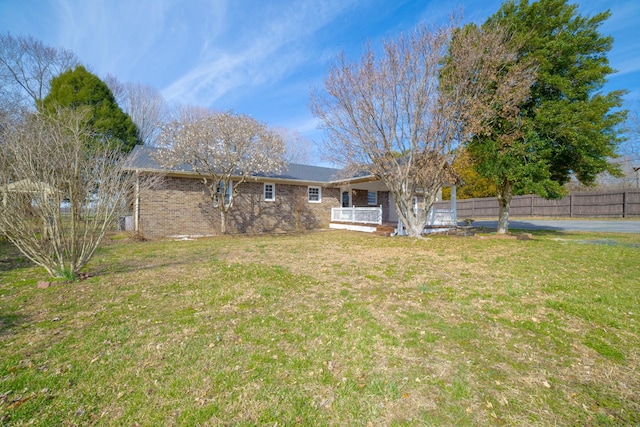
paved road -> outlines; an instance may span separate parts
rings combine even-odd
[[[574,231],[615,232],[624,233],[640,233],[640,220],[543,220],[516,219],[508,221],[510,229],[541,230]],[[483,227],[493,229],[497,229],[497,221],[492,221],[478,220],[473,223],[473,227]]]

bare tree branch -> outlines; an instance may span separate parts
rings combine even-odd
[[[11,101],[11,104],[31,109],[41,103],[44,97],[48,93],[50,80],[61,73],[78,65],[79,61],[74,53],[65,49],[48,46],[30,36],[13,36],[8,32],[0,35],[0,91],[0,98]]]
[[[162,150],[157,151],[156,159],[159,163],[170,168],[185,164],[190,165],[193,171],[199,174],[208,190],[213,204],[221,213],[221,232],[226,234],[227,216],[232,208],[240,186],[250,175],[276,173],[281,171],[285,164],[284,158],[285,148],[281,137],[275,132],[270,130],[263,124],[248,116],[231,113],[215,113],[199,108],[185,108],[180,111],[180,119],[166,125],[160,138]]]
[[[287,161],[291,163],[308,164],[311,162],[311,154],[313,146],[313,142],[307,139],[297,131],[279,127],[274,130],[280,135],[284,142],[286,148],[286,152],[285,156]]]
[[[511,109],[511,99],[498,111],[488,106],[495,100],[495,96],[485,96],[488,88],[496,84],[502,61],[508,53],[500,51],[501,36],[479,32],[468,50],[458,49],[453,51],[448,67],[443,69],[455,27],[453,19],[449,26],[433,27],[422,25],[410,34],[383,43],[381,55],[368,44],[358,62],[350,63],[342,53],[325,79],[324,92],[316,91],[312,93],[311,110],[320,120],[329,137],[326,146],[329,159],[354,173],[364,171],[376,176],[388,187],[393,196],[397,213],[406,226],[409,235],[420,236],[426,224],[429,211],[441,186],[456,179],[451,168],[459,146],[501,111]],[[521,93],[510,92],[500,86],[499,95],[518,99]],[[414,208],[414,198],[420,200],[419,209]],[[497,55],[494,61],[490,55]]]
[[[91,134],[84,126],[85,118],[82,111],[58,110],[54,116],[37,113],[27,116],[19,123],[2,128],[2,145],[0,149],[0,163],[3,167],[0,171],[0,232],[18,247],[22,253],[35,263],[45,268],[51,276],[73,278],[90,259],[108,230],[128,207],[125,198],[130,192],[130,181],[123,172],[123,162],[119,154],[103,144],[90,144]]]
[[[156,145],[157,140],[164,124],[169,119],[168,105],[158,90],[149,86],[138,83],[120,83],[115,76],[108,75],[104,81],[108,85],[122,110],[130,116],[138,128],[139,136],[144,145]]]

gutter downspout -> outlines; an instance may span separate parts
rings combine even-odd
[[[136,180],[135,189],[134,212],[134,233],[139,233],[139,221],[140,201],[140,196],[139,191],[140,187],[139,178],[139,172],[140,171],[136,170]]]

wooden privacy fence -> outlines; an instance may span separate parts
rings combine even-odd
[[[510,217],[526,216],[541,217],[614,217],[619,218],[640,217],[640,189],[625,189],[593,192],[575,192],[561,199],[549,200],[534,195],[514,196],[511,203],[510,212]],[[484,198],[457,200],[457,218],[497,217],[499,210],[497,198]],[[439,209],[447,208],[451,205],[449,201],[443,201],[434,203],[434,208]]]

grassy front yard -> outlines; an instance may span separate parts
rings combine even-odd
[[[0,246],[0,425],[301,425],[380,426],[458,425],[640,425],[640,236],[537,232],[532,240],[440,236],[421,241],[336,231],[300,235],[214,238],[195,241],[134,242],[112,239],[98,253],[87,270],[95,275],[83,281],[37,289],[36,282],[45,278],[43,271],[26,263],[6,244]]]

